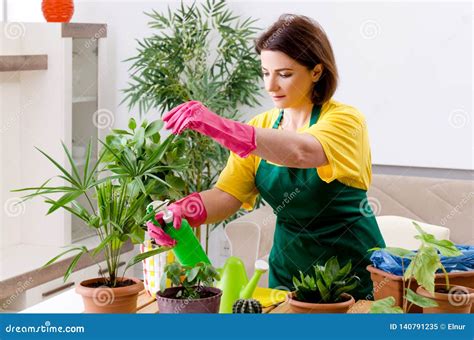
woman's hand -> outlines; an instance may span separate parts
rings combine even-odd
[[[256,139],[255,128],[252,126],[221,117],[212,112],[201,103],[197,101],[189,101],[176,107],[164,115],[162,120],[166,122],[165,129],[171,129],[174,134],[179,134],[188,128],[210,137],[231,151],[242,157],[247,157],[252,151],[256,149]]]
[[[199,226],[205,222],[207,217],[207,212],[201,197],[200,193],[193,193],[169,205],[166,209],[173,213],[173,226],[178,230],[181,228],[182,220],[184,217],[193,228]],[[166,234],[162,228],[150,221],[147,222],[148,232],[151,237],[154,238],[156,243],[161,246],[172,246],[176,245],[176,241]],[[164,212],[160,212],[155,215],[155,220],[162,226],[166,225],[163,219]]]

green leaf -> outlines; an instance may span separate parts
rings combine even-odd
[[[330,292],[323,283],[322,280],[318,280],[317,279],[316,284],[322,297],[325,302],[329,301],[330,297]]]
[[[141,149],[143,147],[145,140],[145,129],[142,127],[140,127],[135,133],[134,139],[136,143],[136,147],[137,149]]]
[[[382,299],[374,301],[371,303],[370,313],[374,314],[387,313],[393,313],[398,314],[403,313],[403,311],[401,307],[397,306],[395,306],[395,298],[391,296],[388,297],[383,299]]]
[[[116,237],[116,235],[112,234],[110,234],[106,236],[97,247],[93,250],[92,255],[94,257],[103,250],[104,247],[110,243],[111,243],[112,239]]]
[[[200,271],[200,268],[198,267],[193,267],[187,274],[187,278],[186,278],[188,282],[191,282],[196,278]]]
[[[169,174],[165,176],[165,181],[169,184],[174,188],[178,190],[184,190],[185,186],[185,182],[180,178],[170,174]]]
[[[330,281],[325,283],[329,286],[331,285],[331,284],[335,279],[340,269],[340,267],[337,259],[334,255],[326,262],[325,267],[325,273],[327,277],[328,277]]]
[[[69,278],[76,266],[79,260],[82,256],[83,254],[87,252],[87,248],[83,247],[81,247],[82,251],[75,256],[72,260],[70,264],[66,270],[65,275],[64,273],[63,281],[66,282],[68,278]]]
[[[78,246],[74,247],[61,253],[50,260],[45,264],[41,267],[44,268],[50,265],[55,262],[61,257],[70,252],[74,251],[87,252],[87,248],[86,248],[82,246]]]
[[[114,134],[123,135],[131,135],[129,136],[133,135],[129,132],[125,130],[117,129],[112,129],[112,132],[116,133]]]
[[[160,247],[158,248],[153,250],[138,254],[134,257],[130,259],[126,266],[124,271],[125,271],[130,267],[142,261],[147,258],[161,253],[169,250],[173,248],[171,247]]]
[[[341,269],[339,271],[335,276],[334,281],[338,281],[344,279],[350,272],[352,268],[352,266],[351,261],[348,261],[345,266]]]
[[[72,170],[76,180],[77,180],[77,183],[81,183],[81,180],[78,169],[73,159],[71,154],[65,144],[61,140],[61,144],[66,155],[68,159]]]
[[[414,257],[415,256],[415,252],[411,250],[404,249],[404,248],[391,247],[387,247],[383,249],[382,249],[389,253],[389,254],[403,258],[408,258],[410,259]]]
[[[458,250],[454,243],[448,240],[438,240],[431,234],[426,234],[422,235],[418,235],[414,237],[421,240],[422,240],[426,246],[431,246],[439,250],[442,255],[447,257],[451,257],[462,256],[462,251]]]
[[[155,121],[154,121],[147,126],[145,132],[145,137],[150,137],[154,135],[160,131],[163,127],[164,124],[162,120],[157,120]]]
[[[64,206],[68,204],[84,193],[80,191],[75,191],[77,192],[71,192],[64,195],[58,200],[56,201],[52,200],[48,200],[48,202],[52,204],[53,206],[48,210],[47,215],[51,214],[51,213],[60,208],[64,208]]]
[[[347,293],[352,291],[359,285],[359,281],[358,280],[354,280],[354,282],[350,284],[345,284],[347,283],[343,282],[341,287],[336,290],[333,295],[336,299],[339,299],[340,295],[344,293]]]
[[[137,125],[136,122],[134,118],[131,118],[129,119],[128,128],[133,131],[133,129],[134,131]]]
[[[435,301],[431,299],[417,294],[412,290],[409,288],[407,288],[406,293],[406,298],[408,301],[413,303],[418,306],[423,308],[432,307],[437,307],[438,303]]]
[[[145,171],[157,165],[160,160],[161,160],[173,141],[175,137],[175,135],[171,134],[153,153],[146,161],[144,168],[144,172]]]
[[[429,292],[434,292],[434,287],[435,273],[441,264],[437,253],[435,248],[431,247],[423,247],[419,249],[417,254],[408,267],[405,273],[404,278],[407,280],[412,276],[417,280],[418,284],[422,286]]]
[[[161,274],[160,285],[160,291],[162,292],[166,289],[166,285],[167,275],[163,274],[162,276]]]
[[[81,187],[79,183],[75,180],[71,174],[67,171],[57,162],[51,157],[40,149],[39,148],[35,148],[40,152],[56,166],[64,175],[64,179],[66,180],[76,187],[79,188]]]

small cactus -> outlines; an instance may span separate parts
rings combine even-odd
[[[232,312],[235,313],[262,313],[262,306],[260,302],[254,299],[239,299],[234,303]]]

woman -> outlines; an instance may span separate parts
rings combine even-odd
[[[369,263],[368,249],[385,245],[368,202],[366,192],[371,182],[371,158],[367,131],[363,115],[354,108],[332,100],[337,84],[337,71],[331,46],[322,28],[315,22],[305,16],[283,15],[256,41],[256,51],[260,55],[265,87],[276,107],[255,117],[247,124],[225,119],[210,111],[201,103],[193,101],[182,104],[163,116],[167,128],[177,135],[185,129],[192,129],[212,138],[231,151],[230,157],[214,188],[200,193],[194,193],[169,206],[175,216],[174,227],[179,228],[183,217],[193,226],[221,221],[233,214],[242,206],[251,211],[258,193],[270,204],[277,216],[273,247],[270,256],[269,287],[292,287],[292,278],[300,270],[309,274],[314,264],[322,264],[335,254],[342,265],[351,260],[355,271],[362,281],[358,289],[353,295],[357,298],[370,298],[372,287],[369,275],[365,268]],[[149,232],[162,246],[174,243],[160,228],[150,223]]]

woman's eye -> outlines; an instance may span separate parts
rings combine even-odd
[[[286,78],[291,77],[291,74],[281,74],[279,75],[283,78]]]

